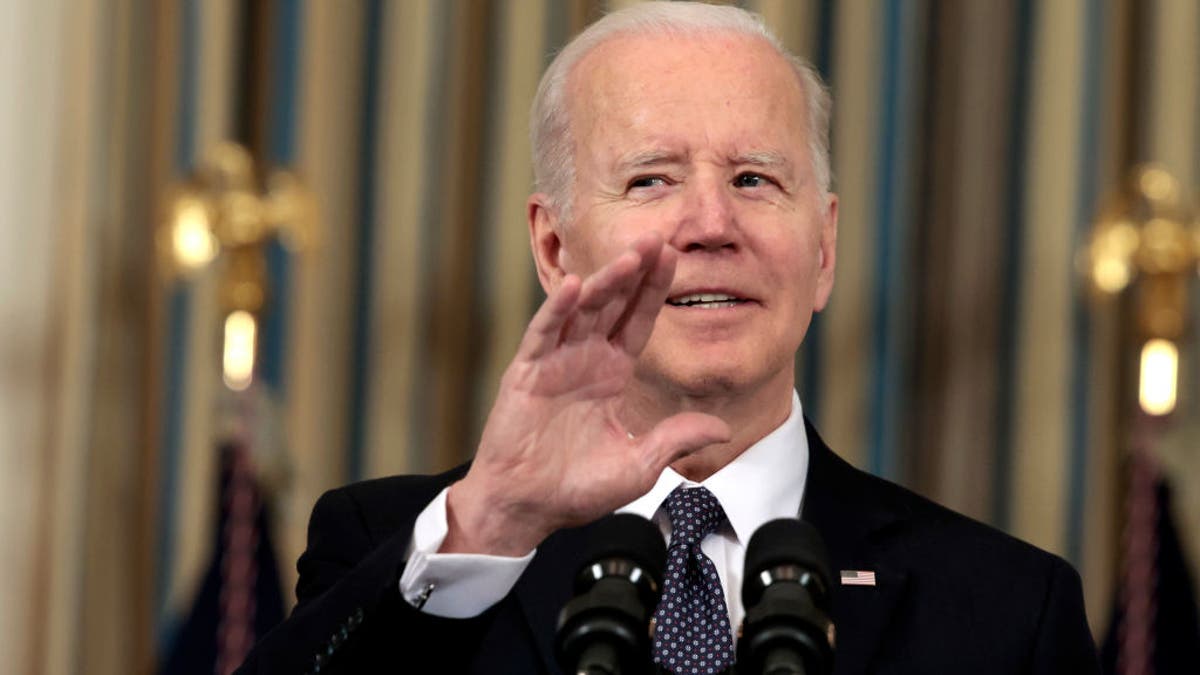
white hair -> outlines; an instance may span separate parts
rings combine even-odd
[[[759,16],[737,7],[687,2],[656,1],[637,4],[605,16],[589,26],[565,46],[552,61],[543,75],[532,105],[530,127],[535,189],[548,195],[564,220],[569,220],[575,176],[573,149],[566,97],[567,81],[573,68],[585,55],[605,41],[624,35],[651,35],[685,37],[714,32],[731,32],[763,39],[791,65],[800,83],[805,102],[808,148],[818,186],[826,193],[830,190],[829,130],[831,99],[828,89],[813,66],[803,59],[789,52],[769,30]]]

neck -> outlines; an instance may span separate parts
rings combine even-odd
[[[747,449],[781,425],[791,413],[793,384],[791,372],[786,372],[784,377],[775,378],[750,389],[716,394],[701,394],[673,391],[665,393],[652,387],[636,386],[627,398],[625,414],[627,428],[641,436],[661,420],[681,412],[700,412],[718,417],[728,424],[733,434],[730,441],[705,447],[675,462],[671,466],[677,473],[694,482],[702,482],[742,454]]]

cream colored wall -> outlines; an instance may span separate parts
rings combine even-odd
[[[44,470],[49,458],[42,454],[48,430],[42,423],[49,401],[48,383],[51,366],[54,279],[52,275],[57,245],[54,195],[56,136],[62,97],[60,55],[63,45],[64,1],[48,0],[41,2],[4,2],[0,31],[0,89],[19,92],[20,105],[0,105],[0,213],[0,543],[0,669],[2,673],[28,672],[33,654],[35,552],[45,529],[40,517]]]

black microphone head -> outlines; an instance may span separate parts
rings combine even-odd
[[[821,536],[811,524],[795,518],[782,518],[765,523],[753,533],[746,548],[742,595],[745,607],[752,607],[757,603],[763,589],[760,579],[761,573],[782,566],[795,566],[814,576],[820,585],[819,594],[823,596],[818,602],[826,603],[830,580],[828,554]]]
[[[607,516],[593,524],[584,559],[584,569],[596,562],[607,559],[625,559],[634,563],[653,579],[656,586],[661,582],[666,560],[666,548],[664,538],[659,528],[646,518],[634,514],[620,513]]]
[[[590,529],[582,565],[575,579],[574,597],[565,605],[559,615],[556,646],[559,662],[566,673],[641,673],[649,662],[649,622],[661,595],[661,582],[666,556],[665,540],[658,528],[647,519],[631,514],[614,514],[597,521]]]

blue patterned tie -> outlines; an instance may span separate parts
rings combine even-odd
[[[673,491],[664,502],[672,527],[662,598],[655,614],[655,630],[653,652],[655,663],[677,674],[700,674],[719,673],[734,663],[733,643],[724,594],[714,563],[701,551],[700,542],[720,525],[726,516],[715,496],[704,487],[686,489],[681,486]]]

